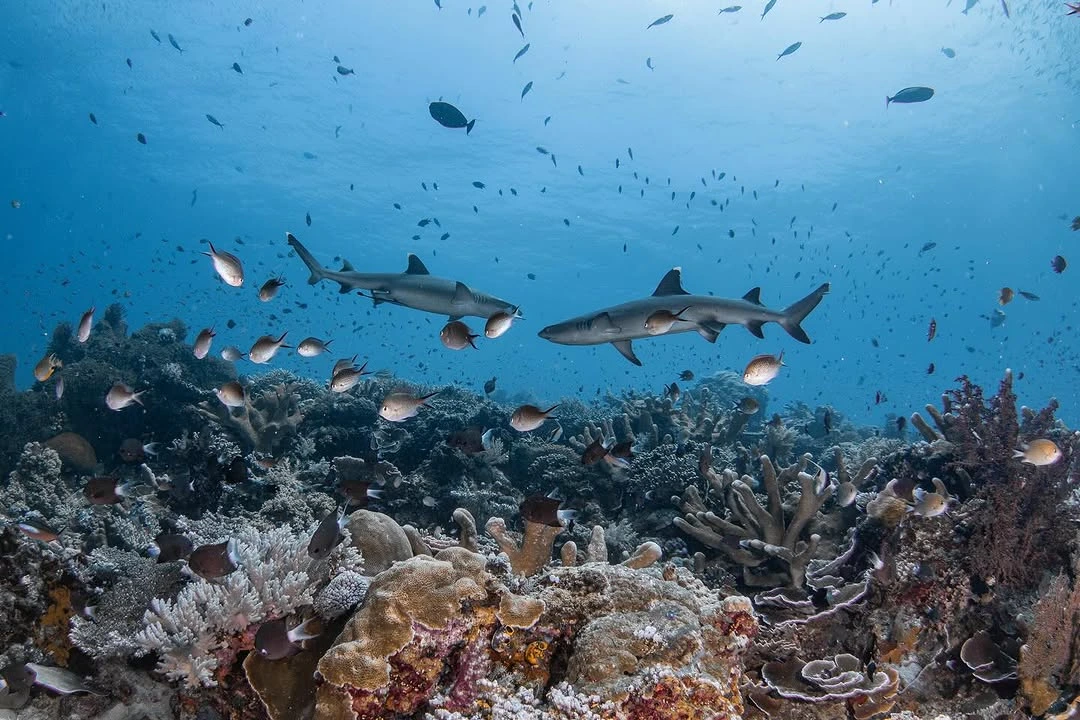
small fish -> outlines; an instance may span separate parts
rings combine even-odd
[[[483,389],[486,395],[492,394],[496,390],[496,385],[497,377],[493,377],[486,381],[483,386]]]
[[[560,405],[556,404],[545,410],[541,410],[535,406],[530,404],[526,404],[519,407],[513,412],[510,422],[511,427],[520,432],[530,432],[537,429],[549,418],[551,413]]]
[[[486,13],[487,7],[486,9],[486,5],[483,5],[478,8],[477,13],[477,17],[481,17],[482,15]]]
[[[1006,314],[1002,310],[995,308],[991,315],[990,319],[991,327],[996,328],[1004,324],[1007,318]]]
[[[905,88],[901,90],[891,97],[886,96],[886,109],[892,103],[917,103],[926,102],[934,96],[935,91],[928,87],[917,86]]]
[[[159,443],[154,442],[143,444],[139,439],[133,438],[126,438],[121,444],[117,453],[123,462],[128,463],[140,463],[145,461],[147,455],[154,456],[158,455]]]
[[[896,427],[898,433],[903,434],[905,430],[907,421],[904,416],[900,416],[896,418]]]
[[[197,201],[197,188],[192,190],[192,198],[190,203],[190,207],[194,207]]]
[[[234,62],[232,65],[232,69],[237,73],[242,75],[243,71],[241,67],[238,63],[239,62]]]
[[[653,64],[652,63],[652,58],[648,57],[646,61],[646,65],[648,69],[652,70],[656,70]]]
[[[117,504],[129,496],[129,486],[125,484],[118,484],[118,478],[110,476],[91,477],[84,487],[83,494],[92,505],[102,505]]]
[[[833,12],[819,19],[819,25],[825,21],[832,21],[841,19],[847,16],[847,12]]]
[[[1027,300],[1032,301],[1039,301],[1040,297],[1036,294],[1026,291],[1021,290],[1017,290],[1017,293]]]
[[[258,294],[260,302],[268,302],[275,298],[280,288],[286,285],[286,281],[282,276],[273,277],[264,282],[260,288]]]
[[[58,402],[62,399],[65,389],[65,385],[63,377],[59,375],[55,384],[54,389],[55,398]]]
[[[521,92],[521,100],[531,91],[534,82],[530,81],[526,83]]]
[[[146,390],[135,392],[127,385],[121,382],[116,382],[107,393],[105,399],[106,406],[113,411],[120,411],[134,404],[142,405],[141,396],[148,391]]]
[[[235,540],[230,539],[224,542],[199,546],[194,549],[188,558],[188,566],[193,573],[207,580],[214,580],[229,575],[239,567],[240,561]]]
[[[41,542],[48,543],[58,539],[59,533],[48,526],[44,521],[37,519],[29,519],[14,525],[18,530],[28,537]]]
[[[224,360],[232,362],[242,359],[245,355],[238,347],[230,345],[222,349],[220,355]]]
[[[686,382],[692,381],[695,377],[694,372],[688,369],[680,372],[679,376],[679,380]]]
[[[432,118],[445,128],[455,129],[466,128],[466,135],[470,134],[475,124],[475,119],[471,120],[467,120],[461,111],[451,104],[440,101],[429,103],[429,112]]]
[[[517,13],[512,13],[512,22],[523,38],[525,37],[519,17]]]
[[[76,335],[77,339],[80,344],[87,342],[90,336],[93,322],[93,318],[96,308],[92,307],[83,313],[79,321]]]
[[[181,534],[163,532],[156,536],[153,543],[147,550],[149,556],[156,559],[159,564],[187,559],[194,550],[194,544],[189,538]]]
[[[530,523],[546,525],[553,527],[561,527],[576,515],[576,511],[560,510],[561,500],[542,495],[533,495],[525,499],[519,506],[519,513],[524,521]]]
[[[777,0],[769,0],[765,7],[763,12],[759,20],[763,20],[766,15],[771,11],[776,4]]]
[[[912,493],[916,503],[907,510],[912,514],[928,518],[938,516],[947,512],[949,501],[944,485],[940,479],[933,478],[934,484],[941,491],[928,492],[921,488],[915,488]]]
[[[249,360],[254,363],[259,364],[264,364],[270,361],[281,348],[286,348],[291,347],[283,343],[288,332],[283,332],[280,337],[276,339],[272,336],[268,335],[261,336],[253,345],[248,354]]]
[[[736,5],[732,6],[729,6],[721,9],[717,14],[732,13],[737,12],[742,9],[742,6]]]
[[[517,53],[514,57],[512,63],[516,63],[516,60],[519,59],[527,53],[530,48],[530,44],[526,43]]]
[[[392,422],[402,422],[417,415],[421,407],[427,406],[427,401],[439,393],[436,391],[419,397],[405,392],[397,392],[387,395],[380,406],[379,415],[385,420]]]
[[[1080,231],[1080,216],[1077,216],[1072,219],[1071,224],[1071,229],[1074,231]]]
[[[297,354],[303,357],[315,357],[321,355],[329,350],[329,346],[332,340],[324,341],[314,337],[307,337],[298,344],[297,349]]]
[[[841,507],[848,507],[855,501],[857,493],[857,489],[854,484],[848,481],[844,481],[836,484],[836,496],[837,504]]]
[[[801,46],[803,42],[799,41],[790,45],[783,50],[777,57],[777,61],[781,58],[792,54],[798,50]]]
[[[473,341],[479,335],[473,334],[468,326],[463,321],[455,320],[447,323],[440,332],[440,339],[443,345],[451,350],[461,350],[468,346],[477,349]]]
[[[373,374],[369,371],[366,371],[366,361],[359,369],[351,366],[343,368],[332,374],[330,385],[330,391],[338,393],[344,393],[356,386],[363,376]]]
[[[755,398],[747,396],[740,400],[735,406],[740,413],[747,415],[753,415],[760,411],[760,403]]]
[[[483,189],[486,187],[485,183],[484,183],[480,181],[475,181],[471,184],[476,188],[479,189]]]
[[[335,362],[331,374],[333,376],[345,369],[353,367],[358,356],[355,355],[351,358],[342,358]]]
[[[1014,291],[1008,287],[1003,287],[999,292],[998,304],[1003,306],[1011,302],[1014,297]]]
[[[980,0],[966,0],[966,4],[962,14],[968,14],[968,11],[974,7],[978,2]]]
[[[170,44],[182,54],[184,51],[179,45],[177,41],[171,33],[167,35]]]
[[[212,124],[219,127],[219,128],[224,129],[225,126],[212,115],[207,113],[205,116],[208,121]]]
[[[556,420],[554,423],[554,428],[548,433],[547,440],[550,443],[557,443],[562,438],[564,431],[560,423]]]
[[[927,371],[927,375],[932,375],[935,371],[935,365],[932,361],[928,366]]]
[[[928,342],[933,340],[936,337],[937,327],[936,319],[931,318],[928,328],[927,337]]]
[[[204,359],[209,353],[212,341],[216,334],[212,327],[202,329],[198,334],[193,345],[193,353],[196,359]]]
[[[830,409],[826,409],[823,416],[823,426],[826,434],[831,433],[832,429],[832,414]]]
[[[1030,442],[1021,450],[1014,451],[1013,458],[1020,458],[1021,462],[1031,464],[1038,467],[1047,466],[1058,462],[1063,456],[1062,452],[1053,441],[1046,439],[1038,439]]]
[[[318,637],[321,626],[320,618],[314,617],[290,630],[287,626],[285,618],[280,618],[263,622],[256,633],[254,641],[256,653],[264,659],[270,661],[282,660],[300,652],[302,641]],[[436,0],[436,4],[441,10],[440,0]]]
[[[946,47],[942,47],[941,52],[944,56],[950,59],[955,58],[956,54],[955,50],[951,48]]]
[[[214,269],[225,283],[233,287],[239,287],[243,285],[244,275],[241,262],[235,255],[224,251],[217,251],[212,244],[208,242],[210,252],[202,252],[201,254],[211,257]]]
[[[308,227],[312,226],[312,221],[310,213],[309,212],[305,214],[305,222]]]
[[[646,29],[661,25],[666,24],[672,20],[674,16],[673,14],[669,14],[658,18],[648,25]]]
[[[1069,12],[1066,13],[1067,16],[1072,15],[1080,15],[1080,3],[1076,4],[1064,3],[1069,8]]]
[[[98,123],[96,116],[93,112],[90,112],[88,116],[92,124],[97,125]]]
[[[608,449],[604,444],[601,437],[597,437],[590,445],[586,447],[581,456],[581,464],[586,465],[592,465],[604,458],[608,453]]]
[[[141,133],[137,133],[136,138],[138,143],[145,145],[147,144],[147,139],[144,134],[140,132]]]
[[[336,508],[319,523],[310,540],[307,549],[308,555],[316,560],[321,560],[327,557],[330,553],[342,540],[342,529],[347,521],[347,516],[344,509],[340,514]]]
[[[679,386],[674,382],[669,385],[664,385],[663,397],[667,398],[671,398],[673,405],[678,403],[681,393]]]
[[[682,321],[682,315],[692,306],[687,306],[675,313],[665,309],[658,310],[649,315],[644,324],[644,327],[650,336],[662,335],[668,332],[676,322]]]
[[[342,76],[346,76],[355,74],[355,71],[352,69],[339,64],[336,68],[337,73]]]
[[[242,384],[238,381],[233,380],[225,383],[219,388],[215,389],[215,394],[222,404],[230,408],[237,408],[244,407],[246,403],[246,392]]]
[[[782,366],[783,350],[779,356],[764,354],[756,356],[747,364],[743,374],[743,380],[747,385],[758,386],[765,385],[777,377]]]
[[[920,255],[933,249],[937,246],[937,242],[927,242],[922,245],[920,249],[918,254]]]
[[[159,35],[152,29],[150,29],[150,33],[154,40],[158,42],[159,44],[161,43],[161,39]]]
[[[1051,262],[1051,268],[1055,273],[1060,274],[1066,269],[1067,265],[1066,259],[1060,255],[1056,255]]]
[[[507,332],[512,326],[513,320],[521,317],[516,306],[508,311],[499,311],[490,316],[486,322],[484,333],[487,338],[492,339],[498,338]]]

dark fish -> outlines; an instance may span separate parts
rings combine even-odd
[[[556,527],[560,527],[563,525],[559,517],[560,500],[541,495],[533,495],[525,499],[519,506],[519,511],[524,521]]]
[[[1067,16],[1072,15],[1080,15],[1080,3],[1076,4],[1065,3],[1068,8],[1070,8],[1069,12],[1066,13]]]
[[[581,463],[584,465],[592,465],[604,458],[608,454],[608,450],[604,445],[601,438],[597,437],[590,445],[586,447],[581,456]]]
[[[846,17],[847,12],[833,12],[819,19],[819,24],[825,21],[829,21],[838,20]]]
[[[156,454],[157,443],[152,443],[144,445],[141,441],[135,438],[126,438],[121,444],[118,451],[118,455],[124,463],[140,463],[144,461],[148,453],[152,455]]]
[[[646,29],[656,26],[662,25],[668,23],[674,17],[673,14],[669,14],[658,18],[648,25]]]
[[[188,559],[189,568],[197,575],[207,580],[214,580],[229,575],[239,567],[239,558],[237,554],[235,540],[229,540],[224,542],[199,546],[192,551]]]
[[[312,220],[309,212],[305,214],[305,221],[307,226],[310,227],[312,224]]]
[[[1004,13],[1007,18],[1011,18],[1010,12],[1007,4],[1005,0],[1001,0],[1001,5]]]
[[[521,93],[521,100],[531,91],[534,82],[530,81],[525,84]]]
[[[1073,218],[1071,225],[1071,229],[1074,231],[1080,231],[1080,215]]]
[[[516,64],[516,60],[520,58],[527,53],[530,47],[529,42],[520,49],[514,57],[512,62]]]
[[[299,652],[301,642],[318,636],[321,624],[318,618],[312,618],[289,631],[284,617],[273,620],[263,622],[258,629],[254,640],[256,652],[265,659],[271,661],[282,660]]]
[[[321,560],[327,557],[330,553],[342,540],[341,531],[348,519],[344,512],[340,513],[335,509],[322,520],[313,534],[307,548],[309,556],[316,560]]]
[[[769,0],[765,7],[760,19],[763,20],[766,15],[771,11],[776,4],[777,0]]]
[[[239,62],[234,62],[232,65],[232,69],[239,74],[243,74],[241,67],[238,63]]]
[[[1066,259],[1060,255],[1056,255],[1051,262],[1051,266],[1054,272],[1060,274],[1066,269],[1067,265]]]
[[[1039,301],[1040,297],[1033,293],[1026,291],[1021,290],[1017,290],[1017,293],[1026,299],[1032,301]]]
[[[578,165],[577,168],[579,175],[583,176],[584,175],[583,170],[581,165]]]
[[[252,18],[249,17],[245,19],[243,23],[245,27],[249,27],[253,22]]]
[[[525,37],[519,17],[516,13],[512,13],[512,21],[514,25],[519,31],[523,39]]]
[[[157,33],[152,29],[151,28],[150,33],[154,40],[156,41],[160,44],[161,43],[161,39]]]
[[[425,218],[418,221],[417,226],[420,227],[425,227],[430,224],[431,220],[429,218]]]
[[[648,57],[646,61],[646,65],[648,69],[653,70],[655,69],[652,63],[652,61],[651,57]]]
[[[194,550],[193,542],[184,535],[172,533],[161,533],[155,538],[154,543],[148,550],[151,557],[155,557],[158,563],[171,562],[188,558]]]
[[[197,201],[197,189],[193,189],[191,202],[190,203],[190,207],[194,207]]]
[[[440,101],[430,103],[429,108],[429,112],[433,118],[443,126],[452,129],[466,128],[466,134],[470,134],[475,124],[475,119],[468,121],[462,113],[454,105]]]
[[[628,147],[627,152],[628,150],[628,155],[631,160],[633,160],[633,153],[632,148]]]
[[[129,68],[133,68],[133,64],[131,59],[127,57],[126,62],[126,63]]]
[[[891,97],[886,96],[886,108],[892,103],[917,103],[926,102],[934,96],[934,89],[927,87],[917,86],[905,88],[901,90]]]
[[[139,143],[145,145],[147,144],[147,140],[144,134],[142,133],[137,133],[137,134],[136,138]]]
[[[826,409],[823,418],[823,426],[827,435],[832,432],[832,414],[830,409]]]
[[[546,126],[548,125],[551,119],[551,116],[547,116],[546,118],[545,116],[544,125]]]
[[[210,123],[223,129],[224,125],[220,122],[212,115],[206,114],[206,118]]]
[[[927,336],[928,342],[933,340],[935,338],[937,329],[937,324],[935,319],[931,318],[929,323]]]
[[[117,504],[127,497],[127,485],[118,485],[118,478],[110,476],[100,476],[89,479],[84,488],[84,495],[91,504],[98,505]]]
[[[345,496],[349,504],[358,508],[363,508],[367,507],[371,499],[380,499],[382,496],[382,490],[371,489],[369,483],[353,479],[341,479],[338,483],[337,488],[340,493]]]
[[[927,242],[920,248],[919,253],[920,255],[925,252],[926,252],[935,248],[937,244],[936,242]]]
[[[902,434],[906,426],[906,419],[903,415],[896,418],[896,427],[898,432]]]
[[[685,370],[679,373],[679,379],[686,382],[692,381],[695,377],[693,372],[690,370]]]
[[[171,33],[168,35],[168,39],[171,45],[181,53],[185,52],[179,45],[177,41]]]
[[[941,51],[947,58],[952,59],[956,57],[956,53],[954,49],[946,47],[942,47]]]
[[[89,118],[91,122],[95,125],[97,125],[98,124],[97,119],[94,113],[92,112],[90,113],[89,114]]]
[[[483,388],[485,394],[489,395],[495,391],[497,377],[493,377],[484,383]]]
[[[446,439],[446,445],[469,455],[475,455],[485,450],[482,439],[483,431],[479,428],[471,427],[451,432]]]
[[[342,76],[346,76],[355,74],[355,71],[352,69],[339,64],[336,69],[337,73]]]
[[[935,363],[931,362],[928,367],[926,372],[929,376],[935,372]]]
[[[633,455],[632,452],[633,440],[625,440],[612,446],[608,452],[612,457],[624,459],[631,459]]]
[[[230,463],[226,469],[223,477],[224,481],[230,484],[240,484],[246,482],[249,477],[249,473],[247,465],[242,457],[236,456]]]
[[[450,233],[446,231],[440,238],[440,240],[444,241],[448,239],[450,237]]]
[[[782,57],[790,55],[798,50],[802,45],[801,40],[790,45],[783,50],[777,57],[777,61]]]

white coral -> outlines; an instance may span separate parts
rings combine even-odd
[[[153,600],[143,619],[145,626],[135,637],[139,655],[156,652],[160,657],[157,670],[173,680],[181,680],[190,685],[216,685],[212,672],[218,666],[215,651],[227,648],[231,637],[245,631],[249,625],[291,613],[312,602],[317,589],[326,583],[333,572],[360,569],[363,560],[347,538],[324,563],[313,563],[307,552],[308,537],[295,535],[287,526],[262,532],[249,527],[235,536],[236,550],[240,562],[237,570],[216,583],[199,578],[186,586],[174,600],[160,598]]]

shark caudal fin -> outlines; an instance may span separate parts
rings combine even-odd
[[[802,343],[810,344],[811,340],[801,327],[801,323],[811,311],[813,311],[830,289],[829,283],[824,283],[804,298],[785,309],[782,313],[782,317],[778,322],[790,336]]]
[[[291,233],[287,232],[287,244],[294,249],[297,254],[305,264],[311,273],[308,279],[308,284],[314,285],[327,277],[327,269],[321,266],[314,257],[300,241]]]

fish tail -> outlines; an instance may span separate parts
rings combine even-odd
[[[305,246],[292,234],[287,231],[287,242],[295,251],[310,271],[310,275],[308,279],[308,284],[312,285],[316,284],[327,277],[327,269],[321,266],[318,262]]]
[[[466,126],[466,135],[470,134],[475,124],[476,120],[474,119],[470,121],[469,121]]]
[[[885,104],[886,109],[887,109],[891,101],[891,98],[888,96],[886,96],[886,106]]]
[[[824,283],[807,296],[787,308],[781,313],[782,317],[778,322],[788,334],[798,341],[807,344],[811,343],[810,339],[802,328],[801,323],[816,307],[830,288],[829,283]]]
[[[426,401],[435,396],[440,392],[437,390],[419,398],[418,399],[420,403],[426,405]]]
[[[550,415],[555,409],[559,407],[559,404],[555,404],[542,413],[542,414],[546,416]]]

